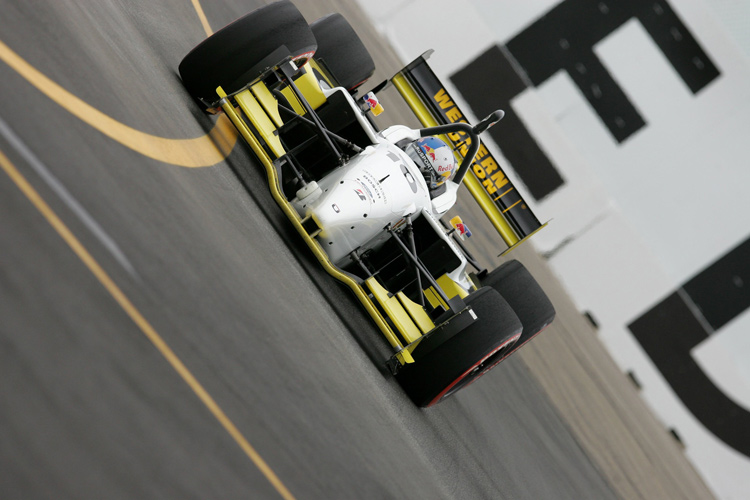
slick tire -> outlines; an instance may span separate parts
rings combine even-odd
[[[371,56],[359,37],[349,23],[341,14],[335,13],[321,18],[313,22],[310,26],[317,41],[318,47],[315,58],[331,75],[337,82],[341,86],[352,92],[370,78],[375,70],[375,65]]]
[[[478,319],[468,327],[461,331],[414,363],[405,365],[398,371],[396,378],[414,403],[421,407],[433,406],[474,382],[496,365],[497,359],[516,342],[522,331],[522,324],[512,309],[498,292],[490,287],[484,287],[465,298],[466,305],[471,306]]]
[[[238,90],[261,74],[264,70],[283,59],[285,55],[290,55],[298,66],[303,65],[314,53],[317,47],[315,38],[307,22],[291,1],[282,0],[258,9],[238,19],[210,36],[188,53],[179,65],[179,73],[187,90],[193,97],[206,103],[212,103],[218,100],[216,89],[219,85],[228,93]],[[272,53],[277,61],[268,60]]]
[[[542,331],[554,320],[556,313],[555,308],[541,287],[525,267],[517,259],[505,263],[487,275],[482,281],[482,285],[491,287],[499,292],[512,308],[520,320],[523,326],[523,332],[518,342],[506,355],[510,355]]]

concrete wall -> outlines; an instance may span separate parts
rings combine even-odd
[[[586,92],[574,70],[560,70],[538,83],[520,62],[517,73],[530,82],[510,102],[511,109],[563,179],[562,185],[538,201],[526,193],[540,220],[552,222],[531,240],[562,279],[581,311],[588,311],[598,324],[601,338],[623,371],[632,372],[642,385],[642,393],[667,428],[673,429],[686,445],[686,453],[718,496],[728,499],[746,496],[750,462],[745,443],[730,429],[714,429],[722,415],[700,414],[695,405],[710,404],[715,395],[730,410],[735,428],[750,417],[750,310],[746,308],[750,286],[745,261],[750,233],[750,201],[745,193],[750,185],[750,165],[746,144],[750,136],[750,43],[736,20],[750,8],[729,1],[672,0],[648,3],[651,11],[640,11],[587,48],[573,47],[589,60],[591,51],[644,123],[623,139],[605,125],[606,113],[618,109],[596,109]],[[588,4],[606,19],[622,7],[609,2],[480,0],[458,3],[445,0],[358,0],[406,63],[429,48],[436,50],[429,62],[469,117],[472,109],[450,79],[493,45],[513,54],[515,40],[544,15],[563,4]],[[649,351],[643,340],[658,323],[652,319],[663,312],[662,300],[673,295],[691,311],[686,320],[705,334],[705,341],[696,342],[682,360],[677,352],[661,359]],[[668,44],[693,38],[702,54],[691,61],[699,70],[713,63],[718,73],[698,85],[679,71],[655,41],[654,29],[662,30]],[[665,363],[682,363],[707,380],[705,401],[684,395],[691,378],[671,379]],[[495,155],[506,164],[509,176],[523,190],[524,180],[502,154],[502,147],[487,138]],[[678,24],[653,28],[652,18],[659,22],[662,8],[678,17]],[[679,342],[680,330],[664,332],[663,343]],[[563,17],[570,23],[576,24],[576,16]],[[574,26],[569,39],[577,39]]]

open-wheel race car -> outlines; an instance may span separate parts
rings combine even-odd
[[[209,112],[225,112],[265,167],[272,195],[323,267],[352,290],[395,351],[386,364],[413,401],[420,406],[431,406],[473,382],[550,324],[556,311],[536,281],[518,261],[510,261],[490,272],[480,267],[461,240],[470,232],[458,216],[447,222],[443,217],[456,202],[459,185],[465,184],[510,249],[542,227],[477,136],[502,117],[500,110],[474,126],[469,125],[422,55],[394,76],[360,96],[359,91],[375,70],[372,57],[347,21],[335,13],[308,24],[293,4],[284,0],[253,11],[207,38],[182,59],[178,70],[189,93]],[[399,124],[380,130],[370,115],[383,110],[376,95],[393,84],[425,127],[417,130]]]

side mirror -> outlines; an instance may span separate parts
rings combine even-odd
[[[473,130],[477,135],[482,133],[488,129],[503,118],[505,114],[503,110],[496,110],[488,116],[482,120],[475,126],[474,125]]]

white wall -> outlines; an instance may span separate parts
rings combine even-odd
[[[600,325],[601,338],[623,370],[635,370],[644,385],[643,396],[653,407],[666,426],[676,428],[686,444],[686,453],[720,498],[747,498],[745,478],[750,476],[750,459],[729,448],[702,427],[680,402],[627,329],[628,324],[681,284],[750,235],[750,200],[746,194],[750,181],[750,162],[746,147],[750,137],[750,31],[750,2],[723,0],[668,0],[722,74],[697,94],[692,94],[637,20],[631,20],[602,41],[593,49],[648,124],[619,145],[567,75],[561,71],[539,87],[525,91],[510,104],[565,180],[565,185],[539,203],[531,203],[541,221],[553,219],[551,224],[531,240],[537,249],[550,255],[550,262],[581,309],[593,312]],[[503,44],[559,2],[555,0],[473,0],[460,4],[446,0],[359,0],[379,30],[386,35],[406,63],[430,48],[436,49],[430,64],[460,104],[458,93],[450,84],[449,76],[494,44]],[[745,312],[693,351],[693,357],[724,393],[746,409],[750,407],[750,312]],[[492,153],[504,160],[496,146]],[[710,7],[720,7],[718,18]],[[472,116],[466,104],[461,105],[464,112]],[[748,14],[738,23],[737,15]]]

